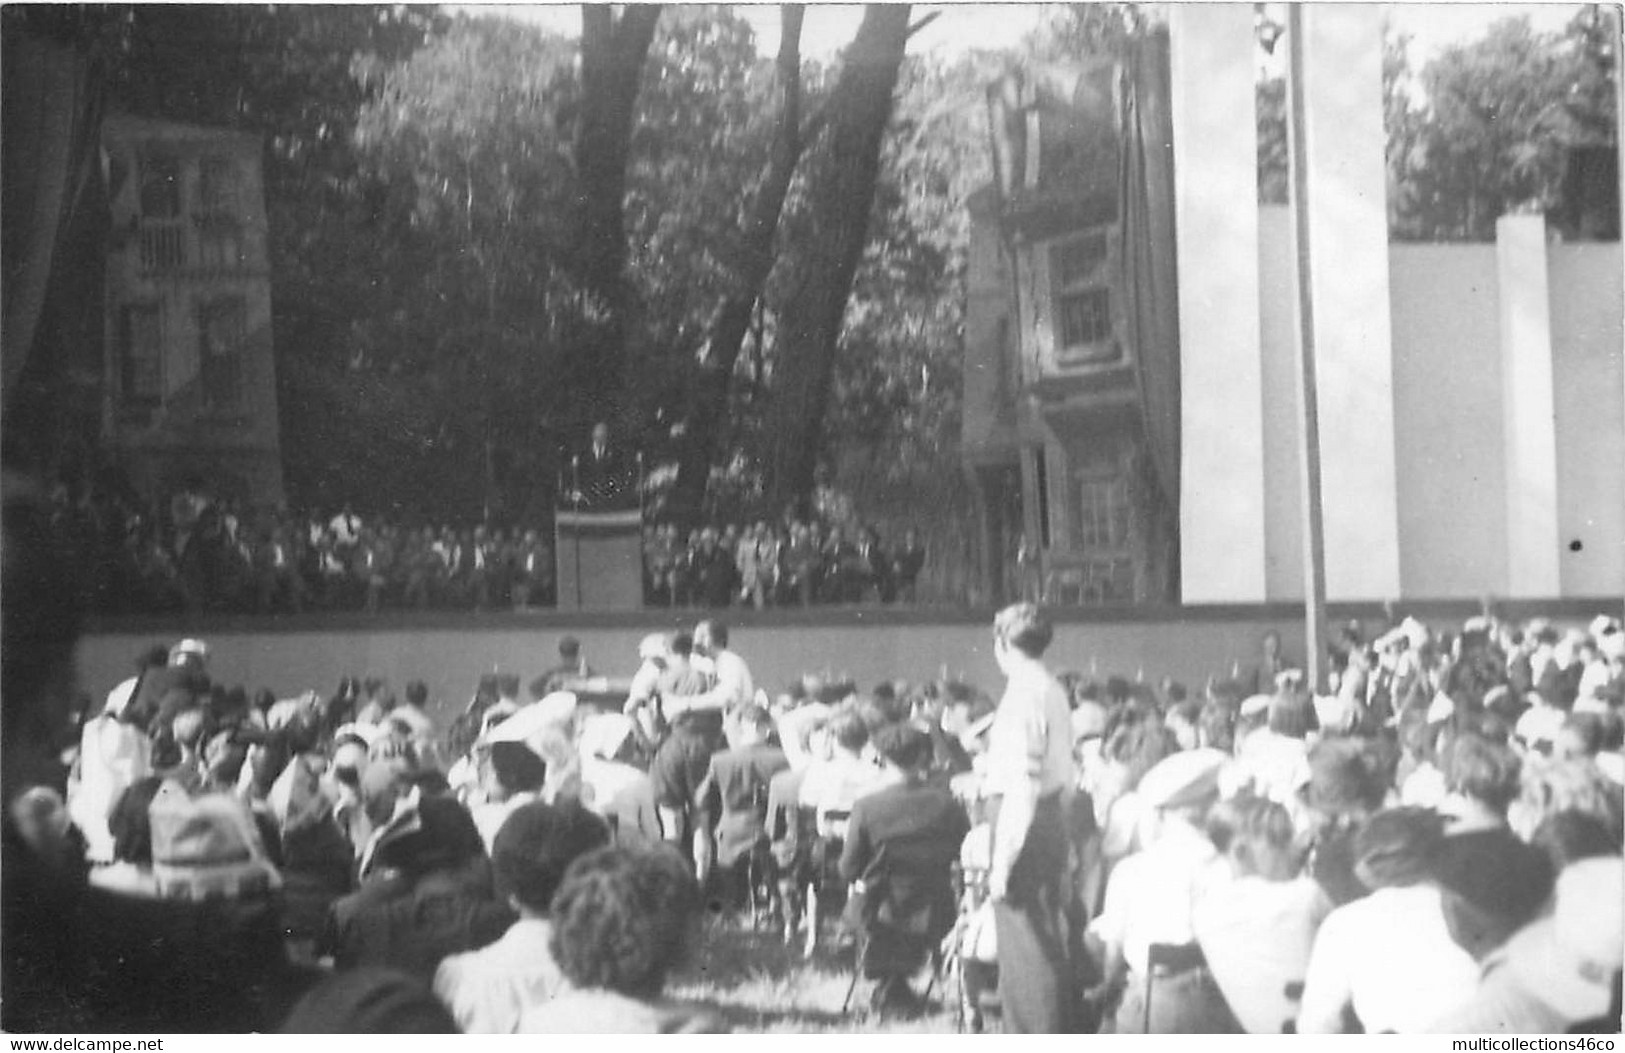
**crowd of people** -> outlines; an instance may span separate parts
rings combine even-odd
[[[717,608],[732,606],[808,606],[816,604],[916,602],[919,577],[927,556],[917,531],[911,528],[893,546],[887,546],[875,528],[861,525],[850,532],[841,526],[787,516],[780,524],[758,519],[754,524],[705,527],[683,534],[674,523],[662,523],[645,532],[644,555],[647,594],[652,603],[663,606]]]
[[[185,639],[143,655],[135,674],[75,719],[59,703],[73,648],[72,594],[53,576],[48,513],[8,496],[6,513],[4,1019],[6,1030],[618,1032],[717,1031],[726,1025],[714,1008],[673,998],[670,986],[721,914],[768,922],[788,942],[849,944],[873,1014],[927,1013],[926,988],[948,993],[967,1027],[1019,1032],[1473,1032],[1617,1029],[1620,1015],[1625,632],[1616,616],[1574,628],[1477,618],[1446,634],[1410,619],[1372,640],[1356,625],[1339,633],[1331,686],[1316,694],[1273,636],[1257,656],[1197,689],[1052,672],[1051,625],[1030,603],[1000,611],[992,629],[1002,693],[958,682],[856,684],[840,677],[803,677],[775,695],[760,689],[720,620],[643,640],[624,700],[588,693],[578,647],[525,686],[516,673],[487,676],[446,727],[419,681],[396,694],[381,676],[347,680],[330,696],[272,697],[216,684],[205,640]],[[956,984],[925,979],[946,965]]]
[[[349,504],[331,511],[248,509],[235,500],[213,496],[200,484],[188,486],[154,508],[142,508],[109,492],[92,490],[76,496],[62,485],[51,496],[53,529],[90,555],[92,602],[105,613],[233,612],[264,613],[316,610],[451,609],[490,610],[550,607],[556,602],[555,561],[551,531],[538,524],[461,526],[419,523],[376,513],[359,514]],[[787,517],[781,524],[709,525],[684,532],[670,522],[647,524],[644,542],[644,596],[650,605],[703,608],[913,601],[926,554],[914,530],[888,548],[872,527],[849,528]]]

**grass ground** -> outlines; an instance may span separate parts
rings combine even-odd
[[[672,996],[706,1005],[720,1014],[736,1032],[907,1033],[950,1033],[955,1030],[951,1007],[940,980],[931,993],[931,1003],[923,1014],[908,1020],[872,1018],[867,1011],[871,983],[860,980],[849,1013],[842,1015],[842,1003],[852,976],[851,951],[820,947],[810,960],[802,957],[800,946],[786,948],[774,930],[751,931],[748,923],[720,917],[708,924],[697,960],[669,987]],[[914,989],[921,993],[925,983],[919,982]]]

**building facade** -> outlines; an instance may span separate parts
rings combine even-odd
[[[1167,598],[1172,572],[1169,555],[1157,539],[1170,533],[1166,510],[1147,462],[1139,381],[1140,350],[1125,312],[1119,122],[1121,69],[1110,62],[1034,69],[1009,76],[989,88],[989,119],[996,183],[972,196],[963,443],[976,500],[984,566],[993,569],[983,593],[1002,599],[1038,595],[1085,604],[1142,604]]]
[[[1300,336],[1296,235],[1288,208],[1258,205],[1254,25],[1250,4],[1173,5],[1170,9],[1168,115],[1178,289],[1146,292],[1124,284],[1123,202],[1105,200],[1101,175],[1044,162],[1067,156],[1050,139],[1080,137],[1080,126],[1127,128],[1121,100],[1086,90],[1092,76],[1074,73],[1045,90],[1016,79],[993,86],[989,111],[996,181],[969,202],[973,225],[965,360],[964,459],[981,504],[978,525],[991,580],[985,585],[1000,597],[1041,595],[1057,603],[1266,603],[1304,598]],[[1309,251],[1327,595],[1333,601],[1618,598],[1625,593],[1625,276],[1616,226],[1611,239],[1563,241],[1560,223],[1539,215],[1504,216],[1495,244],[1390,244],[1381,88],[1382,19],[1376,7],[1318,3],[1305,9]],[[1159,476],[1148,465],[1147,360],[1166,349],[1137,338],[1125,321],[1137,294],[1177,298],[1177,494],[1157,501]],[[1120,142],[1082,130],[1088,167],[1118,170]],[[1159,543],[1169,519],[1176,523],[1177,553]]]
[[[114,114],[103,123],[103,149],[107,159],[111,223],[107,263],[103,435],[132,485],[150,497],[163,497],[196,481],[222,496],[280,504],[283,496],[275,372],[271,336],[271,293],[260,137],[248,134]]]

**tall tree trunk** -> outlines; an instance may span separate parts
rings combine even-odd
[[[624,223],[624,202],[636,100],[643,68],[661,10],[660,5],[627,5],[617,19],[611,4],[583,4],[581,52],[582,104],[575,146],[575,194],[577,209],[576,254],[583,290],[595,300],[595,313],[601,319],[588,338],[573,346],[564,379],[581,395],[575,402],[591,417],[613,416],[624,388],[630,290],[624,273],[628,255]]]
[[[870,4],[848,53],[829,105],[831,146],[824,169],[817,174],[810,199],[812,237],[803,254],[800,284],[780,315],[772,417],[774,430],[769,442],[769,495],[775,510],[790,504],[803,505],[812,493],[833,381],[836,350],[853,278],[866,242],[879,168],[881,140],[892,111],[894,90],[909,30],[910,5]]]
[[[744,247],[744,261],[734,289],[712,317],[706,360],[695,380],[671,506],[676,519],[690,524],[701,516],[710,468],[717,457],[737,359],[750,326],[753,313],[775,261],[773,247],[785,199],[803,148],[799,43],[805,11],[804,4],[784,4],[777,72],[784,96],[768,169],[753,206]]]

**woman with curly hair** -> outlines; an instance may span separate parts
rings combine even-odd
[[[1208,833],[1224,860],[1198,888],[1192,911],[1192,928],[1217,985],[1240,1024],[1251,1033],[1279,1033],[1294,1014],[1287,987],[1304,979],[1317,928],[1332,909],[1331,899],[1304,870],[1305,851],[1286,806],[1248,792],[1220,802],[1207,817]]]
[[[1397,808],[1376,813],[1358,830],[1353,840],[1354,871],[1371,894],[1334,910],[1318,929],[1308,965],[1296,1030],[1304,1035],[1350,1031],[1351,1015],[1364,1032],[1423,1033],[1436,1020],[1468,1002],[1478,985],[1479,969],[1473,957],[1455,940],[1446,920],[1445,896],[1434,873],[1444,837],[1443,820],[1429,809]]]
[[[663,845],[647,847],[607,846],[573,862],[551,904],[551,949],[567,985],[553,1000],[529,1010],[520,1019],[519,1033],[715,1033],[725,1029],[705,1011],[663,998],[667,977],[687,959],[696,941],[701,915],[701,891],[688,865],[674,849]]]

